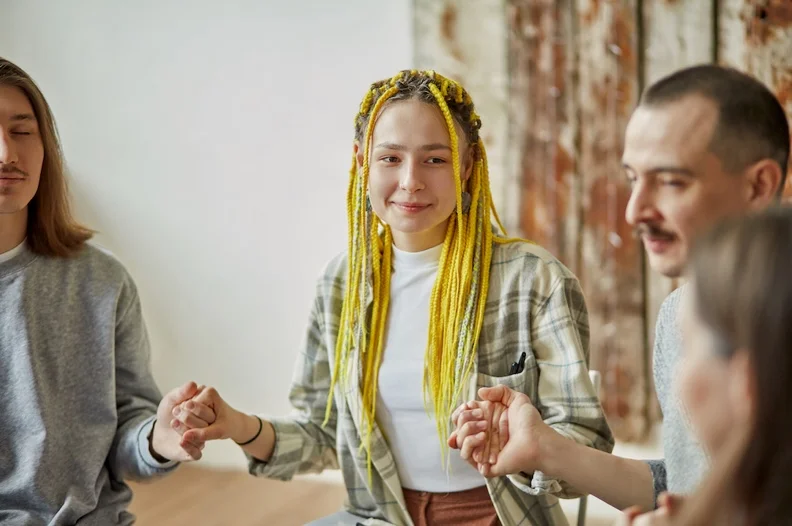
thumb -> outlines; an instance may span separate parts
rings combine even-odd
[[[483,400],[494,402],[498,402],[508,407],[515,400],[517,393],[504,385],[496,385],[498,386],[480,388],[478,392],[479,397]]]
[[[216,423],[205,428],[187,430],[183,436],[183,441],[190,442],[197,444],[201,444],[207,441],[216,440],[220,440],[224,438],[224,433],[222,427]]]
[[[171,390],[165,397],[165,398],[171,406],[175,406],[193,397],[198,391],[198,387],[195,382],[191,381],[178,388]]]

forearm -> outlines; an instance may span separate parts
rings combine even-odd
[[[261,421],[256,417],[242,413],[238,413],[236,417],[238,423],[232,429],[230,438],[240,445],[244,452],[258,460],[264,462],[268,461],[272,455],[275,444],[275,434],[274,429],[271,423],[262,419]],[[257,437],[251,442],[249,442],[253,436]],[[256,436],[259,431],[261,427],[260,433]]]
[[[581,492],[593,495],[618,509],[624,509],[637,504],[646,511],[653,509],[654,502],[653,478],[649,465],[642,461],[620,457],[579,444],[558,434],[543,450],[540,470],[548,475],[565,481]]]

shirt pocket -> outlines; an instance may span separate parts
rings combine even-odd
[[[528,370],[524,368],[521,372],[505,376],[493,376],[479,372],[477,375],[477,387],[493,387],[499,385],[504,385],[518,392],[527,393],[527,388]]]

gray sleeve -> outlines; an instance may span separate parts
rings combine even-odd
[[[147,478],[175,469],[176,462],[159,463],[150,453],[149,440],[161,395],[150,371],[150,350],[147,333],[143,320],[140,302],[134,285],[128,276],[118,299],[115,335],[115,364],[117,429],[108,459],[108,466],[113,477],[118,480]]]
[[[659,494],[667,490],[667,482],[665,460],[663,459],[659,459],[657,460],[648,460],[646,461],[649,466],[652,473],[653,481],[654,494],[655,508],[657,505],[657,499]]]

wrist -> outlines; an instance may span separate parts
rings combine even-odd
[[[250,441],[259,431],[261,423],[257,417],[241,412],[235,411],[235,423],[232,428],[230,435],[231,439],[238,444],[244,443]]]
[[[570,446],[574,443],[554,430],[550,428],[540,441],[539,455],[536,464],[536,469],[551,477],[560,477],[559,472],[563,471],[565,462],[569,459],[574,458],[574,452],[570,450]]]
[[[155,445],[157,434],[157,424],[158,420],[156,418],[152,423],[151,430],[148,435],[147,439],[149,452],[154,459],[158,462],[164,464],[172,461],[171,460],[157,452]]]

